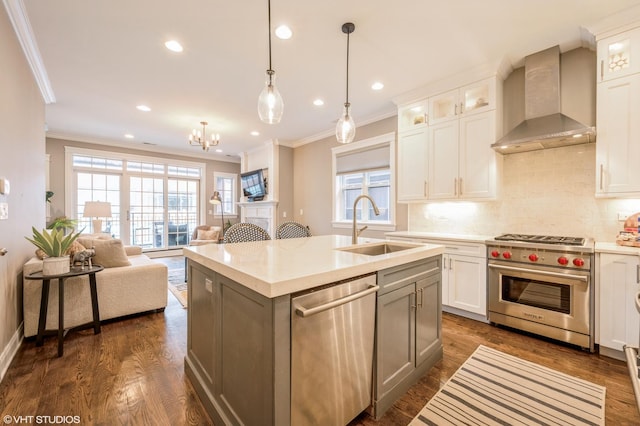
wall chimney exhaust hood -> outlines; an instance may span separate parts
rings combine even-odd
[[[595,128],[581,123],[561,113],[560,86],[560,51],[559,45],[525,57],[525,120],[490,147],[503,154],[507,154],[595,142]]]

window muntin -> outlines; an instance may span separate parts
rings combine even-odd
[[[224,207],[224,214],[231,215],[236,215],[237,213],[235,200],[237,199],[236,193],[237,193],[237,174],[217,172],[214,175],[214,190],[219,192],[222,201],[222,205],[214,205],[214,214],[219,215],[221,214],[221,206]]]
[[[367,195],[373,198],[381,214],[376,217],[373,207],[370,202],[366,201],[359,202],[355,212],[356,218],[359,222],[382,223],[390,223],[390,217],[389,211],[390,203],[390,176],[391,174],[389,169],[381,169],[383,170],[368,171],[338,175],[336,185],[339,194],[339,199],[337,217],[337,221],[352,221],[354,216],[353,206],[354,202],[359,195]],[[367,206],[364,210],[362,206]]]

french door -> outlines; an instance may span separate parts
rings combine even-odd
[[[201,178],[203,167],[174,166],[158,161],[153,162],[130,159],[117,160],[83,155],[72,155],[70,159],[73,179],[69,188],[73,201],[72,206],[78,221],[78,231],[107,233],[116,238],[122,239],[124,243],[141,247],[145,249],[169,249],[188,245],[193,231],[200,222],[201,213],[200,197]],[[93,230],[92,217],[84,217],[84,206],[87,201],[106,201],[111,204],[112,216],[108,218],[103,218],[102,230]]]

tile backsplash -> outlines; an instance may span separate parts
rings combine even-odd
[[[618,212],[634,213],[640,211],[640,199],[595,199],[595,144],[588,144],[514,154],[504,156],[502,185],[500,197],[497,201],[479,202],[442,202],[409,204],[408,228],[412,231],[436,232],[460,234],[476,234],[492,236],[504,233],[519,233],[591,237],[598,241],[615,241],[615,237],[624,224],[618,220]]]

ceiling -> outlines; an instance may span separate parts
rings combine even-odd
[[[350,39],[350,71],[349,96],[356,125],[395,115],[396,107],[393,100],[426,85],[474,67],[503,64],[520,66],[525,55],[559,44],[563,52],[584,44],[584,28],[624,9],[640,4],[640,0],[327,0],[323,1],[271,0],[272,28],[286,22],[294,32],[290,40],[272,39],[273,65],[285,106],[283,120],[275,126],[261,123],[257,114],[257,101],[268,65],[267,0],[206,1],[128,0],[22,0],[55,100],[46,105],[47,136],[239,162],[238,154],[273,139],[290,146],[333,135],[345,98],[346,36],[340,29],[344,22],[353,22],[356,28]],[[204,152],[199,147],[187,145],[187,134],[202,121],[208,121],[207,131],[220,133],[222,153]],[[170,52],[163,44],[173,38],[185,46],[182,53]],[[370,86],[378,80],[384,84],[383,90],[373,91]],[[137,111],[136,105],[149,105],[151,112]],[[313,106],[313,99],[322,98],[325,106]],[[258,131],[260,136],[251,136],[250,131]]]

